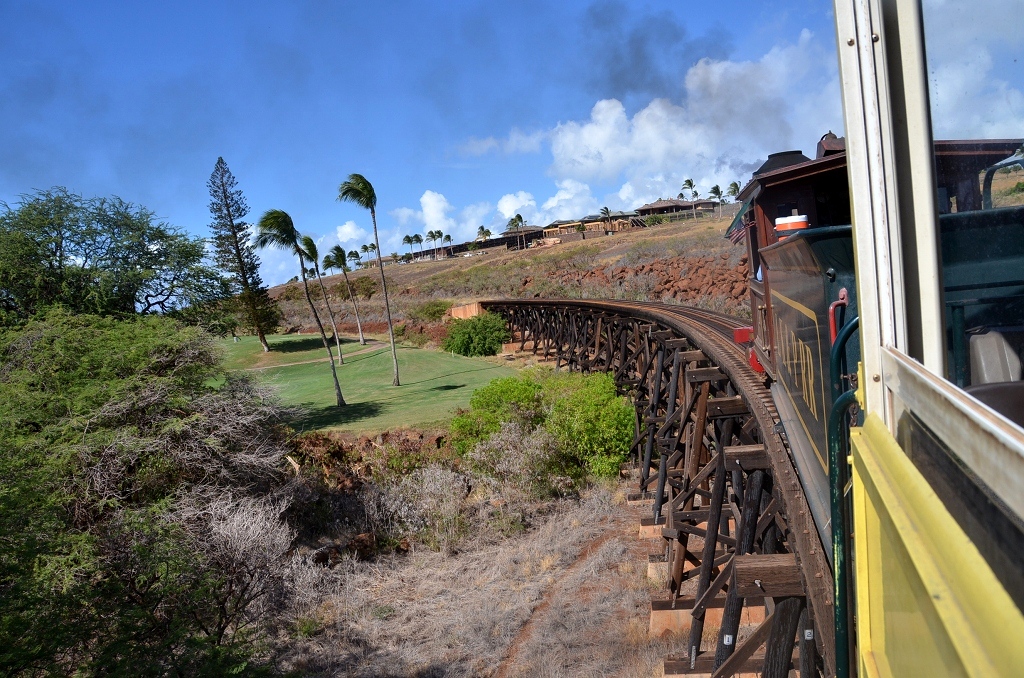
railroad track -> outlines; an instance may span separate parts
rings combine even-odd
[[[648,302],[557,300],[502,300],[482,302],[483,306],[504,316],[523,350],[555,358],[556,368],[612,373],[620,389],[632,398],[637,414],[633,453],[640,465],[640,490],[652,499],[652,516],[642,521],[641,529],[663,547],[667,592],[652,601],[652,628],[669,628],[688,640],[678,653],[665,658],[666,675],[711,674],[718,677],[756,669],[764,676],[787,676],[795,668],[802,677],[834,672],[831,573],[779,424],[779,416],[763,377],[750,368],[745,349],[733,341],[733,330],[746,326],[744,320],[702,309]]]

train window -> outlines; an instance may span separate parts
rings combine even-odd
[[[947,378],[1008,416],[1011,404],[1024,402],[1022,367],[1024,352],[1024,126],[1024,25],[1019,19],[1019,3],[1012,0],[924,0],[923,9],[931,115],[935,149],[936,196],[942,263],[942,295],[947,351]]]

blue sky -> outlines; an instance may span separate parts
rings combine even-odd
[[[201,236],[209,232],[206,183],[217,157],[224,156],[249,201],[251,221],[268,208],[286,209],[301,229],[329,247],[340,240],[350,249],[370,240],[368,214],[335,200],[338,184],[351,172],[363,173],[375,186],[384,253],[401,250],[401,235],[440,228],[458,241],[471,238],[481,223],[496,232],[517,211],[534,224],[593,212],[602,207],[625,210],[656,198],[675,196],[683,179],[692,176],[705,196],[711,185],[745,180],[768,152],[798,147],[809,153],[825,130],[843,131],[830,3],[807,0],[772,2],[435,2],[127,3],[0,0],[0,200],[15,203],[21,193],[61,185],[88,196],[116,195],[151,208],[165,221]],[[294,263],[284,254],[265,252],[263,277],[272,284],[293,276]]]

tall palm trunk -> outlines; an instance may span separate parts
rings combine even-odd
[[[322,292],[331,323],[338,353],[339,360],[339,364],[344,364],[340,342],[340,337],[333,312],[330,306],[326,290],[319,272],[319,268],[315,264],[315,268],[318,282]]]
[[[385,302],[386,317],[393,360],[393,369],[394,373],[393,386],[400,386],[399,369],[397,357],[397,353],[389,302],[389,297],[384,269],[381,259],[377,227],[375,216],[375,211],[372,207],[370,210],[373,227],[375,244],[377,245],[377,261],[381,276],[382,286],[382,290]]]
[[[356,298],[351,289],[346,271],[342,269],[347,291],[354,308],[360,345],[365,345],[366,343],[363,334]]]
[[[301,276],[304,288],[305,296],[319,330],[323,343],[324,347],[328,353],[336,394],[337,406],[341,407],[346,405],[341,389],[337,374],[332,352],[321,321],[314,305],[309,291],[304,262],[302,255],[299,255]]]

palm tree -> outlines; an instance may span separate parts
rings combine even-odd
[[[442,241],[442,245],[449,245],[449,247],[452,243],[452,237],[449,235],[444,235]],[[448,254],[447,257],[451,254],[450,250]]]
[[[361,265],[361,257],[360,253],[356,250],[350,250],[347,255],[347,259],[352,262]]]
[[[381,278],[390,341],[393,359],[394,378],[392,383],[396,387],[400,385],[398,361],[388,295],[387,283],[379,252],[379,240],[375,214],[377,200],[375,192],[369,181],[361,175],[353,173],[349,175],[348,179],[339,186],[338,200],[352,202],[364,208],[369,210],[373,226],[374,239]]]
[[[429,244],[436,241],[436,232],[432,230],[426,232],[425,241]],[[436,253],[436,247],[435,249],[435,255]]]
[[[402,244],[410,246],[410,252],[411,256],[414,256],[413,247],[413,238],[409,235],[405,235],[402,240]]]
[[[710,189],[709,193],[712,198],[719,202],[719,218],[721,218],[721,203],[723,199],[723,194],[721,188],[716,184]]]
[[[397,252],[393,252],[392,254],[391,252],[390,259],[392,260],[393,264],[397,264],[400,258],[400,256]]]
[[[437,259],[439,255],[438,250],[438,243],[443,243],[444,232],[439,229],[435,233],[434,243],[435,251],[435,259]]]
[[[329,260],[336,267],[341,269],[346,287],[347,294],[353,305],[355,314],[360,345],[366,344],[361,327],[361,322],[356,298],[352,291],[347,274],[350,270],[346,261],[347,256],[345,250],[339,245],[334,245],[329,252],[324,258],[324,266],[326,267]]]
[[[517,213],[514,217],[510,218],[507,224],[507,230],[511,231],[514,230],[517,232],[517,248],[520,248],[520,233],[524,223],[523,217]]]
[[[601,208],[600,215],[605,219],[609,232],[611,229],[611,213],[609,208],[606,206]]]
[[[369,259],[370,250],[368,244],[363,244],[359,249],[362,254],[367,256],[367,264],[370,258]],[[360,262],[362,265],[362,261],[360,258]]]
[[[682,183],[680,194],[679,192],[678,199],[686,199],[685,194],[688,193],[692,194],[695,188],[695,185],[692,179],[688,178]],[[695,221],[696,219],[695,206],[693,206],[693,217]]]
[[[324,329],[310,295],[306,276],[305,255],[299,243],[299,235],[290,216],[286,212],[279,210],[269,210],[263,214],[258,223],[258,233],[256,239],[256,246],[260,248],[273,247],[289,250],[299,258],[300,271],[306,299],[320,332],[324,347],[328,353],[336,394],[337,407],[342,407],[346,405],[337,376],[334,360]]]
[[[489,237],[490,233],[483,225],[479,225],[477,233],[477,239],[485,240]]]
[[[419,234],[414,234],[412,237],[412,242],[415,244],[420,246],[422,255],[422,249],[423,237]]]
[[[727,191],[727,195],[734,200],[736,199],[741,191],[741,187],[737,181],[734,181],[729,184]]]
[[[314,274],[318,281],[322,292],[329,317],[331,322],[339,358],[339,364],[344,364],[340,343],[340,337],[333,312],[330,306],[326,288],[322,280],[320,273],[319,255],[315,241],[308,235],[300,236],[299,243],[303,253],[313,264],[313,268]]]
[[[699,197],[699,192],[695,189],[691,191],[692,208],[694,213],[694,217],[695,221],[697,217],[696,214],[696,203]]]

